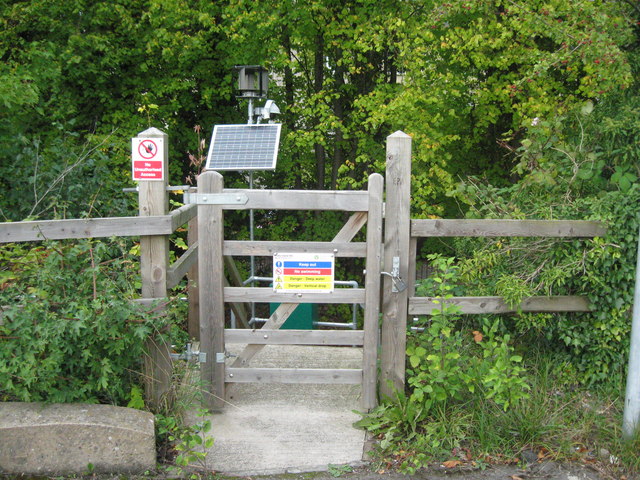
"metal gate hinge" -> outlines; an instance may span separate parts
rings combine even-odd
[[[190,361],[196,358],[199,363],[206,363],[206,353],[196,350],[192,350],[192,346],[191,343],[187,343],[186,347],[185,352],[180,354],[176,353],[170,353],[170,357],[175,360],[183,360]]]
[[[208,194],[202,193],[194,193],[184,192],[184,203],[187,204],[210,205],[245,205],[249,199],[245,193],[212,193]]]

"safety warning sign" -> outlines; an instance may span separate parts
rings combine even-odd
[[[164,180],[164,140],[162,137],[150,139],[137,137],[132,139],[132,170],[133,180]]]
[[[334,254],[310,253],[275,253],[273,257],[273,288],[275,292],[287,293],[298,292],[320,292],[325,293],[332,292],[334,288],[334,271],[335,259]]]

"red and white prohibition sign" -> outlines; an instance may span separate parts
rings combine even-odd
[[[148,160],[152,159],[156,156],[158,149],[157,145],[153,140],[149,139],[145,139],[139,143],[138,152],[142,158]]]
[[[162,137],[150,139],[151,138],[137,137],[132,139],[132,175],[134,181],[147,180],[164,180],[165,176],[165,171],[164,160],[165,156],[164,151],[164,140]]]

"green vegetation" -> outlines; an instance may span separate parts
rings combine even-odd
[[[529,351],[534,356],[522,364],[526,373],[523,377],[530,387],[526,395],[517,400],[506,410],[494,400],[480,394],[467,394],[465,400],[439,405],[427,415],[416,416],[414,403],[403,393],[398,393],[396,399],[364,417],[360,424],[379,437],[379,448],[373,455],[379,469],[397,468],[406,473],[413,473],[420,468],[435,464],[451,468],[483,468],[491,464],[519,464],[523,468],[539,460],[570,461],[588,465],[604,474],[616,477],[636,472],[640,469],[637,453],[640,439],[624,442],[621,438],[622,401],[619,392],[600,388],[586,389],[578,385],[580,378],[559,374],[559,369],[566,367]]]
[[[191,183],[200,170],[212,124],[245,123],[246,104],[234,97],[232,70],[234,64],[262,64],[271,71],[271,96],[282,109],[283,130],[277,171],[255,173],[255,183],[272,188],[361,188],[370,172],[385,172],[385,136],[400,129],[413,137],[412,216],[423,218],[595,219],[610,227],[604,239],[565,241],[508,238],[429,240],[420,244],[420,258],[432,272],[417,289],[425,296],[500,295],[514,306],[529,295],[588,295],[593,313],[469,317],[444,303],[434,316],[419,319],[408,341],[407,388],[361,421],[381,438],[382,449],[410,471],[434,459],[485,462],[511,459],[526,449],[567,459],[608,450],[622,468],[636,469],[632,444],[620,444],[618,427],[627,354],[639,218],[640,136],[640,8],[631,0],[356,1],[310,0],[302,7],[294,0],[158,1],[9,0],[0,6],[0,220],[131,215],[137,206],[120,189],[130,185],[130,138],[152,125],[169,133],[171,184]],[[184,340],[178,305],[170,304],[165,317],[131,306],[139,285],[134,246],[116,238],[108,241],[52,242],[35,245],[4,245],[0,251],[0,305],[8,305],[0,331],[0,400],[95,401],[142,407],[140,364],[146,338],[163,335]],[[328,240],[343,218],[337,214],[317,215],[256,211],[256,239]],[[160,410],[161,436],[178,438],[179,401]],[[239,212],[224,219],[231,236],[248,239],[246,215]],[[346,279],[358,275],[363,265],[348,261],[339,266]],[[246,187],[243,174],[225,174],[225,185]],[[187,450],[193,432],[182,432]]]
[[[2,248],[3,287],[0,293],[0,304],[7,305],[0,331],[2,346],[0,353],[0,400],[5,401],[96,402],[125,405],[132,399],[140,382],[141,364],[144,352],[144,342],[148,337],[159,336],[169,323],[169,319],[132,304],[137,265],[127,252],[125,242],[115,239],[109,242],[83,241],[74,243],[50,242],[28,250],[20,244],[6,245]]]
[[[566,327],[562,315],[539,314],[462,316],[457,306],[445,303],[453,294],[463,295],[468,272],[451,258],[433,255],[428,258],[432,267],[431,275],[417,287],[417,295],[428,293],[441,298],[440,309],[428,318],[419,318],[408,338],[406,391],[396,391],[394,396],[363,417],[356,425],[373,433],[380,441],[375,457],[383,469],[398,468],[407,474],[436,463],[449,467],[481,468],[491,463],[532,463],[525,454],[533,455],[535,459],[553,459],[583,462],[610,473],[621,474],[640,469],[635,449],[639,441],[625,442],[621,439],[623,378],[612,373],[608,381],[592,379],[589,375],[593,368],[578,373],[581,363],[576,360],[574,348],[563,349],[564,342],[555,342],[553,336]],[[585,346],[580,354],[595,363],[605,364],[601,350]],[[597,333],[582,339],[587,344],[602,338]],[[608,350],[621,351],[619,342]]]

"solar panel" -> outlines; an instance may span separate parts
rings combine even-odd
[[[205,167],[206,170],[274,170],[276,166],[281,124],[264,124],[248,125],[215,125]]]

